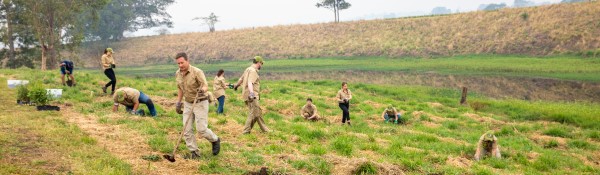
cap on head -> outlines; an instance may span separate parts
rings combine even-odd
[[[259,62],[263,64],[264,64],[264,59],[260,56],[255,56],[253,62],[255,63],[259,63]]]
[[[387,109],[390,110],[394,109],[393,108],[393,105],[392,104],[388,104],[388,105]]]
[[[112,48],[107,48],[107,50],[106,48],[107,52],[115,53],[114,52]]]
[[[493,131],[489,131],[485,133],[484,136],[483,141],[494,141],[494,133]]]
[[[119,91],[115,91],[117,92],[115,93],[117,98],[117,101],[121,102],[125,100],[125,95],[124,91],[120,90]]]

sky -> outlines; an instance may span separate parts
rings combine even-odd
[[[201,24],[201,21],[191,21],[195,17],[203,17],[207,16],[213,11],[220,21],[214,25],[217,31],[223,30],[280,25],[307,24],[329,22],[333,21],[334,15],[332,11],[322,8],[318,8],[314,5],[321,0],[177,0],[167,8],[167,12],[171,15],[174,26],[168,29],[171,34],[179,33],[200,32],[204,32],[208,31],[208,26]],[[393,13],[398,17],[430,14],[433,8],[442,6],[450,9],[454,12],[464,12],[477,10],[480,4],[499,3],[505,3],[509,6],[513,5],[514,0],[345,0],[353,5],[348,9],[340,11],[340,17],[341,21],[348,21],[365,19],[382,18],[385,14],[389,15]],[[134,36],[155,35],[157,28],[140,30],[133,33],[126,33],[125,36]],[[557,3],[561,0],[529,0],[537,3],[548,2],[553,3]]]

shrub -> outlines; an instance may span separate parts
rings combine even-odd
[[[377,169],[373,164],[369,162],[365,162],[358,167],[354,173],[354,174],[358,175],[367,174],[377,174]]]
[[[29,91],[27,87],[27,85],[22,85],[17,87],[17,100],[26,102],[30,101],[30,97],[29,99],[28,94]]]
[[[46,90],[41,83],[33,83],[31,88],[28,93],[28,96],[31,100],[33,102],[37,105],[46,105],[50,99],[48,94]]]

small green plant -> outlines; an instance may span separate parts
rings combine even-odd
[[[529,17],[529,14],[526,12],[524,12],[520,14],[521,19],[525,21],[527,21]]]
[[[354,174],[358,175],[369,174],[377,174],[377,168],[370,162],[366,162],[362,164],[355,170]]]
[[[17,87],[17,100],[18,100],[22,102],[26,102],[30,101],[30,99],[28,95],[29,91],[27,87],[27,85],[21,85]]]
[[[574,141],[569,141],[568,144],[569,147],[572,148],[588,149],[592,148],[592,145],[588,142],[584,140],[572,140]]]
[[[545,136],[546,135],[559,137],[568,138],[570,137],[570,136],[569,132],[564,128],[560,127],[554,127],[544,131]]]
[[[142,156],[142,159],[149,161],[155,162],[160,160],[161,159],[160,156],[153,154],[151,155],[146,155]]]
[[[46,105],[49,101],[50,99],[48,94],[46,90],[41,83],[33,83],[28,93],[28,97],[30,98],[32,102],[39,106],[41,106]]]
[[[558,141],[554,140],[551,140],[545,144],[544,147],[545,148],[554,148],[559,146],[559,145]]]
[[[473,110],[478,111],[479,111],[488,107],[489,105],[488,103],[475,101],[471,103],[469,103],[469,104]]]

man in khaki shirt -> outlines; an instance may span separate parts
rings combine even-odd
[[[238,81],[234,89],[242,85],[243,89],[242,93],[242,97],[245,103],[249,110],[249,114],[245,124],[243,134],[249,134],[251,131],[255,123],[259,123],[258,124],[260,128],[263,132],[269,132],[269,130],[265,124],[262,115],[262,111],[259,104],[260,94],[259,96],[260,88],[260,82],[258,72],[261,68],[264,63],[263,58],[259,56],[255,56],[253,60],[253,64],[246,69]]]
[[[176,73],[176,78],[178,91],[177,104],[176,108],[178,113],[183,115],[183,122],[185,127],[186,122],[192,122],[196,124],[197,133],[212,143],[212,154],[217,155],[220,151],[220,138],[209,129],[207,128],[208,124],[208,113],[209,109],[208,100],[208,84],[205,76],[202,70],[190,65],[188,58],[186,53],[178,53],[175,58],[179,68]],[[200,154],[199,154],[192,123],[184,128],[184,136],[187,148],[191,151],[191,155],[186,158],[198,159]],[[181,108],[183,104],[184,108],[182,112]],[[182,99],[185,99],[182,105]]]
[[[301,116],[305,119],[315,121],[319,119],[316,106],[312,103],[312,99],[311,98],[307,98],[307,100],[306,104],[302,107],[301,112]]]
[[[144,111],[138,108],[140,103],[146,104],[152,116],[156,117],[157,113],[152,101],[149,97],[139,90],[128,87],[123,87],[116,90],[113,96],[114,105],[113,108],[113,112],[117,111],[120,104],[126,106],[126,111],[132,114],[137,115],[144,115]]]

